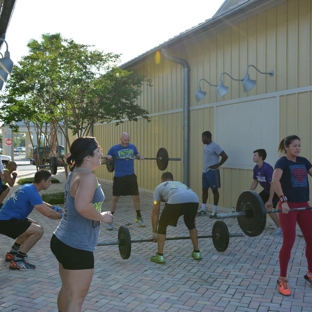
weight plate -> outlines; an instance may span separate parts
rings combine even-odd
[[[114,160],[112,159],[109,160],[108,159],[106,164],[108,172],[113,172],[114,170]]]
[[[229,233],[227,225],[222,221],[216,221],[213,226],[212,231],[212,238],[213,244],[216,250],[220,252],[224,252],[227,248],[229,244]]]
[[[129,229],[125,226],[120,226],[119,229],[118,234],[119,250],[120,254],[123,259],[127,259],[130,257],[131,251],[131,239]]]
[[[157,153],[156,158],[157,168],[158,166],[159,170],[165,170],[167,168],[169,160],[169,156],[167,150],[164,148],[160,148]]]
[[[241,229],[247,236],[252,237],[259,236],[263,231],[265,227],[266,223],[266,212],[264,204],[260,196],[256,192],[249,190],[250,191],[245,191],[239,196],[236,207],[236,211],[239,212],[243,211],[247,215],[237,217],[238,222]]]
[[[50,160],[50,170],[52,175],[55,175],[57,172],[57,165],[58,167],[57,161],[57,157],[51,157]]]

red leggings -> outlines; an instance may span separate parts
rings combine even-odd
[[[296,223],[298,223],[304,237],[306,244],[306,252],[305,252],[307,260],[309,272],[312,272],[312,210],[301,210],[303,211],[290,212],[287,214],[279,213],[279,219],[283,235],[283,243],[279,253],[280,273],[281,277],[287,277],[287,269],[289,261],[291,255],[291,251],[295,241],[296,235]],[[308,207],[309,205],[307,202],[303,203],[294,203],[288,202],[289,208],[293,208]],[[278,208],[279,210],[282,209],[279,201]]]

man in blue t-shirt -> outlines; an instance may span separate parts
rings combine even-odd
[[[26,259],[27,253],[37,242],[43,236],[43,228],[36,222],[28,217],[34,208],[38,210],[43,215],[53,220],[61,219],[63,213],[61,208],[44,202],[43,201],[39,193],[40,191],[48,189],[51,184],[51,174],[48,170],[44,170],[37,171],[34,177],[34,182],[31,184],[26,184],[17,189],[5,203],[0,211],[0,233],[16,240],[15,241],[10,252],[9,251],[6,255],[5,261],[10,262],[10,269],[15,270],[35,270],[35,265],[30,264]]]
[[[113,194],[112,199],[110,205],[110,212],[114,214],[120,196],[124,196],[131,195],[133,199],[134,206],[137,215],[136,220],[141,227],[145,227],[143,219],[140,212],[140,203],[139,192],[138,188],[137,177],[134,172],[134,159],[144,159],[139,153],[135,145],[130,143],[130,137],[128,133],[124,132],[121,136],[120,140],[120,144],[114,146],[110,148],[106,156],[106,160],[113,159],[114,161],[114,169],[113,190]],[[107,226],[108,231],[113,229],[113,223],[109,223]]]
[[[265,149],[258,149],[253,152],[253,160],[256,164],[253,169],[253,181],[249,189],[254,191],[259,183],[263,190],[259,194],[262,199],[266,209],[270,211],[273,207],[275,208],[278,201],[278,198],[274,191],[273,187],[271,185],[272,178],[273,172],[273,167],[264,161],[267,155]],[[280,226],[279,220],[277,214],[272,214],[271,212],[270,216],[274,222],[277,228],[273,235],[282,235],[282,232]]]

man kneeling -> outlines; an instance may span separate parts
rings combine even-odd
[[[195,260],[199,260],[202,258],[198,246],[198,241],[197,230],[195,226],[195,220],[199,203],[198,195],[184,184],[173,180],[173,175],[169,172],[164,172],[161,177],[161,181],[162,183],[157,186],[154,191],[154,202],[152,214],[152,227],[153,231],[152,240],[157,240],[158,246],[158,252],[155,256],[151,257],[151,261],[161,264],[165,262],[163,251],[166,238],[166,230],[168,225],[176,226],[180,216],[184,215],[184,222],[189,231],[190,236],[193,246],[193,251],[191,255]],[[160,207],[160,202],[162,201],[166,202],[165,206],[159,219]]]
[[[0,233],[16,240],[12,247],[11,251],[6,254],[5,260],[10,262],[10,269],[17,270],[35,270],[35,265],[30,264],[26,259],[27,255],[26,253],[32,248],[43,235],[43,228],[33,220],[27,218],[35,207],[42,215],[54,220],[61,219],[63,213],[61,208],[44,202],[43,201],[39,193],[40,191],[48,189],[51,184],[51,173],[47,170],[41,170],[35,173],[33,184],[26,184],[17,189],[5,203],[0,211]]]

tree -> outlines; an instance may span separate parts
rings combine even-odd
[[[105,53],[95,50],[89,45],[78,44],[71,40],[62,38],[60,34],[43,34],[41,43],[33,39],[28,45],[29,53],[14,68],[13,72],[0,99],[3,103],[1,119],[7,124],[13,121],[33,122],[40,129],[44,129],[46,124],[50,124],[53,129],[59,128],[64,133],[68,146],[70,145],[68,131],[79,136],[87,135],[94,123],[115,121],[120,124],[125,119],[136,122],[139,117],[149,121],[148,112],[137,104],[137,100],[142,91],[141,87],[145,83],[151,87],[150,80],[134,71],[121,70],[117,65],[121,56],[111,53]],[[52,151],[57,145],[54,134],[50,136],[55,139],[50,143]]]

